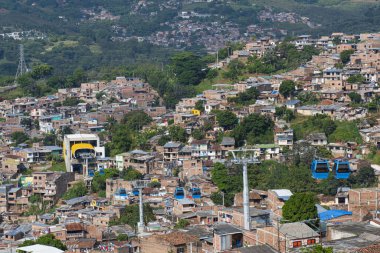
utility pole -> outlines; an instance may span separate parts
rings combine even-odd
[[[233,157],[232,162],[235,164],[243,165],[243,201],[244,223],[244,229],[246,230],[250,230],[250,215],[249,196],[249,188],[248,181],[247,168],[248,164],[255,164],[259,163],[258,159],[253,157],[254,156],[246,157],[246,155],[247,151],[251,151],[253,152],[255,150],[250,150],[243,148],[245,149],[235,150],[231,150],[230,152],[232,153]],[[243,154],[242,155],[241,157],[235,156],[239,153]]]

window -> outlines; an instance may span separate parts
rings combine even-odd
[[[183,247],[178,247],[177,249],[177,253],[185,253],[185,248]]]
[[[302,242],[300,241],[294,241],[293,244],[293,248],[301,247],[302,246]]]
[[[312,245],[316,243],[316,239],[308,239],[307,241],[307,245]]]

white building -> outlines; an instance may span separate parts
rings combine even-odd
[[[64,136],[63,149],[63,153],[65,160],[66,168],[68,172],[76,172],[85,175],[92,174],[96,170],[97,166],[97,158],[105,158],[105,147],[100,146],[100,140],[98,135],[94,134],[70,134]]]

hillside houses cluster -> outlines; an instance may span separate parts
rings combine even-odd
[[[216,84],[194,97],[181,99],[173,111],[165,108],[159,95],[150,85],[140,78],[118,77],[114,80],[83,83],[77,88],[59,89],[56,94],[39,98],[26,97],[0,102],[1,131],[0,160],[0,173],[3,183],[0,187],[0,213],[3,221],[0,225],[0,249],[15,248],[23,241],[51,233],[68,247],[68,252],[182,252],[299,252],[303,248],[320,244],[331,247],[337,252],[365,252],[370,249],[379,251],[378,188],[360,188],[338,187],[335,196],[318,196],[320,204],[316,206],[321,225],[321,230],[314,229],[304,221],[281,223],[282,207],[294,193],[288,189],[249,189],[250,230],[244,229],[243,192],[235,193],[233,206],[227,207],[213,203],[212,195],[220,191],[211,179],[211,171],[217,162],[229,166],[231,153],[240,145],[217,121],[215,110],[229,110],[240,120],[251,114],[266,115],[275,121],[273,141],[263,144],[256,144],[249,147],[257,161],[275,160],[286,164],[290,152],[298,145],[324,147],[336,158],[347,157],[354,171],[371,166],[364,158],[374,147],[380,147],[380,127],[377,122],[370,124],[364,118],[369,115],[368,107],[353,105],[349,93],[355,91],[368,103],[375,101],[378,92],[379,70],[377,44],[380,34],[365,34],[358,36],[334,34],[314,40],[309,36],[300,37],[294,42],[297,46],[314,45],[323,49],[323,53],[293,71],[271,76],[253,76],[232,84]],[[111,115],[119,123],[127,112],[142,110],[154,120],[147,127],[181,126],[190,137],[184,141],[158,141],[169,132],[164,131],[148,140],[148,148],[130,150],[111,157],[106,156],[107,136],[103,136]],[[330,142],[325,133],[315,131],[300,141],[288,122],[277,117],[275,109],[280,107],[284,107],[299,116],[326,115],[335,120],[362,121],[357,125],[364,144],[353,142]],[[142,174],[142,180],[126,180],[121,177],[105,179],[105,191],[72,198],[61,199],[69,189],[81,182],[90,187],[95,177],[106,174],[110,168],[123,172],[131,168]],[[139,203],[138,184],[146,186],[141,190],[142,202],[153,209],[154,221],[146,222],[143,231],[119,222],[132,205]],[[252,55],[260,57],[277,44],[266,37],[246,45],[245,49],[234,53],[230,59],[244,59]],[[278,90],[284,80],[295,80],[297,93],[310,92],[318,98],[317,104],[306,104],[296,97],[284,98]],[[55,134],[64,145],[52,145],[37,141],[29,145],[21,141],[15,144],[14,132],[24,132],[31,138]],[[257,89],[259,96],[252,104],[236,106],[231,100],[251,88]],[[341,68],[336,66],[342,48],[354,49],[350,62]],[[207,130],[203,139],[194,139],[191,134],[207,125]],[[348,83],[348,78],[353,75],[362,75],[363,83]],[[65,162],[63,171],[50,171],[57,163],[55,159]],[[185,189],[183,198],[174,197],[178,187]],[[28,215],[32,208],[41,208],[41,213]],[[189,190],[198,188],[201,196],[197,197]],[[188,224],[179,230],[173,227],[181,222]],[[127,235],[128,239],[118,240],[118,235]],[[340,39],[339,46],[333,46],[336,37]],[[203,108],[199,109],[199,100]]]

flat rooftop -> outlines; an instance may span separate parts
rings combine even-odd
[[[65,139],[68,139],[70,141],[76,141],[92,139],[97,140],[99,139],[99,136],[95,134],[68,134],[70,135],[65,135]]]

